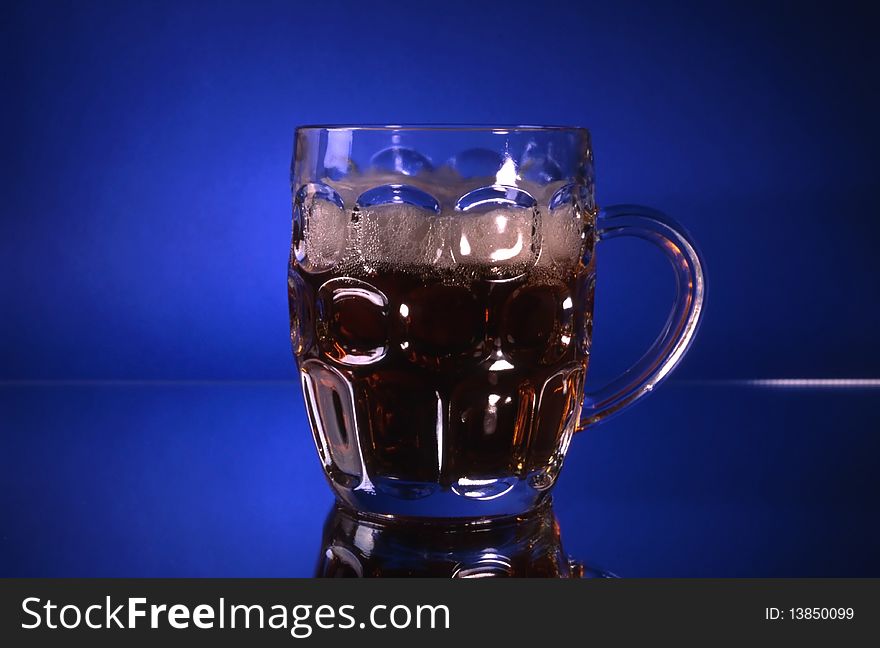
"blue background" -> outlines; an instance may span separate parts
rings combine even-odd
[[[493,2],[37,2],[6,5],[2,11],[2,221],[0,225],[0,398],[1,575],[283,575],[303,570],[280,559],[301,528],[314,549],[297,550],[311,564],[330,497],[312,455],[289,348],[285,281],[290,232],[289,166],[294,125],[317,122],[469,122],[579,124],[593,130],[599,203],[637,202],[652,205],[682,220],[700,243],[709,266],[710,300],[700,337],[672,383],[642,406],[575,443],[557,500],[564,527],[582,553],[628,575],[877,575],[877,392],[778,394],[711,386],[715,380],[786,377],[876,377],[880,368],[880,257],[877,253],[878,50],[869,10],[844,2],[828,7],[770,3]],[[600,249],[593,383],[610,376],[639,355],[662,323],[672,286],[662,258],[640,242],[614,241]],[[211,387],[174,381],[240,381]]]

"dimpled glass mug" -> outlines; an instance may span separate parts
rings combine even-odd
[[[486,519],[528,512],[548,499],[574,432],[622,410],[654,388],[679,363],[696,333],[705,294],[700,254],[682,227],[652,210],[626,206],[599,211],[594,200],[593,159],[589,131],[578,127],[504,126],[326,125],[297,128],[292,166],[293,230],[288,279],[291,339],[300,374],[308,417],[325,474],[338,499],[361,514],[396,517]],[[666,326],[646,355],[616,381],[585,396],[583,389],[591,348],[596,242],[627,234],[654,242],[671,261],[678,291]]]

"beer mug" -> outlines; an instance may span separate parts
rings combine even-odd
[[[704,277],[698,249],[682,226],[650,209],[628,206],[598,210],[594,197],[593,154],[588,130],[579,127],[493,126],[326,125],[297,128],[292,166],[293,221],[288,280],[291,342],[300,374],[307,415],[324,472],[339,501],[367,516],[478,519],[525,514],[547,501],[574,433],[620,412],[656,387],[682,359],[697,332],[704,296]],[[583,393],[591,348],[597,242],[620,236],[635,236],[655,243],[671,261],[677,289],[670,316],[655,343],[632,368],[603,388]]]

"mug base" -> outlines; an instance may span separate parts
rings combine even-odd
[[[477,524],[527,514],[550,502],[550,488],[537,488],[536,480],[514,478],[507,480],[476,480],[448,488],[432,482],[415,482],[384,478],[377,480],[368,487],[347,488],[331,480],[331,485],[340,503],[360,516],[386,522],[406,518],[429,522],[456,522],[466,524]]]

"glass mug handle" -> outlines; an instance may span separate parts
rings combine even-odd
[[[602,241],[624,236],[632,236],[652,242],[662,250],[671,263],[675,275],[676,293],[674,304],[665,325],[657,339],[641,359],[620,376],[601,388],[586,392],[578,431],[607,419],[631,405],[659,385],[679,363],[689,348],[701,319],[705,294],[705,282],[703,264],[696,246],[684,228],[674,220],[650,208],[632,205],[618,205],[601,210],[597,220],[597,240]]]

